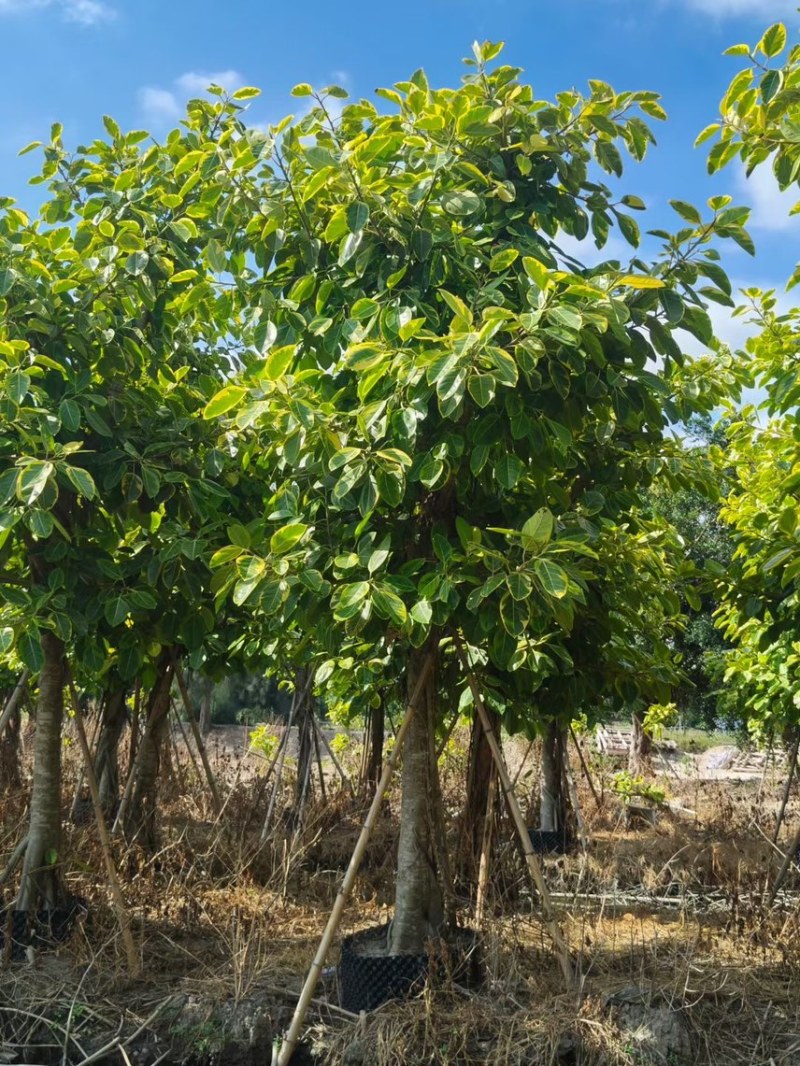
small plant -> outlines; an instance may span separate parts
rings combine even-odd
[[[653,704],[649,706],[644,716],[643,727],[646,734],[656,741],[662,739],[665,728],[673,723],[678,715],[678,710],[674,701],[666,704]]]
[[[250,732],[249,737],[251,750],[263,756],[267,760],[271,760],[278,746],[278,738],[270,726],[265,723],[258,726]]]
[[[664,803],[666,795],[665,790],[656,786],[647,784],[643,777],[635,777],[626,770],[614,774],[612,781],[612,789],[626,805],[637,799],[643,799],[657,806]]]
[[[352,739],[347,733],[339,732],[330,740],[330,746],[333,752],[339,757],[343,756],[352,745]]]

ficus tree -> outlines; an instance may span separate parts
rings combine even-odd
[[[569,638],[579,613],[602,585],[605,564],[597,543],[605,522],[619,525],[669,455],[667,418],[715,403],[713,393],[687,378],[673,388],[672,374],[684,357],[673,332],[679,327],[710,343],[713,333],[697,282],[727,300],[728,283],[711,243],[717,231],[746,243],[742,213],[732,214],[727,197],[712,201],[710,217],[676,201],[676,210],[687,223],[676,235],[663,233],[664,254],[653,264],[638,257],[637,196],[616,197],[596,173],[622,174],[622,151],[641,160],[653,138],[646,119],[665,117],[654,92],[616,94],[605,82],[591,82],[588,95],[564,92],[553,102],[538,100],[513,66],[489,67],[501,46],[476,44],[470,72],[458,89],[435,89],[422,72],[378,94],[392,109],[383,114],[369,100],[329,107],[344,91],[297,86],[294,95],[312,98],[308,115],[273,126],[261,154],[262,168],[238,181],[253,207],[249,249],[262,274],[251,286],[260,314],[250,336],[254,353],[241,375],[212,398],[205,413],[236,439],[249,470],[272,488],[265,537],[216,552],[217,588],[261,617],[277,638],[291,626],[312,633],[327,658],[344,642],[360,640],[365,658],[389,641],[403,658],[407,693],[418,697],[405,753],[395,915],[389,945],[393,952],[419,951],[426,936],[442,927],[442,879],[446,881],[432,736],[441,707],[439,681],[452,664],[452,638],[462,634],[478,673],[486,663],[506,683],[532,691],[571,660]],[[613,260],[589,269],[559,251],[559,236],[592,237],[600,248],[615,224],[634,249],[629,264]]]
[[[220,531],[226,543],[239,471],[225,472],[230,456],[199,414],[237,362],[237,290],[230,278],[236,243],[230,239],[231,260],[222,252],[227,226],[236,234],[235,189],[226,173],[204,174],[199,168],[199,144],[216,145],[232,135],[241,105],[216,98],[190,103],[185,127],[157,146],[141,131],[124,133],[107,117],[106,138],[68,153],[58,124],[42,149],[44,161],[39,181],[48,193],[33,219],[7,198],[0,203],[0,569],[8,573],[0,588],[15,654],[39,678],[34,775],[28,841],[18,906],[26,910],[41,899],[54,904],[59,896],[60,740],[67,653],[75,676],[116,692],[138,676],[163,712],[162,693],[176,653],[201,651],[216,622],[207,558]],[[142,782],[148,801],[133,809],[148,811],[153,789]]]
[[[799,515],[800,455],[797,442],[800,387],[796,357],[800,318],[797,308],[781,313],[775,293],[746,289],[737,314],[750,317],[758,332],[738,355],[742,367],[765,396],[759,413],[753,406],[732,414],[725,459],[730,471],[729,486],[721,513],[730,527],[734,545],[731,571],[720,579],[722,599],[717,618],[726,636],[737,645],[729,656],[726,682],[740,700],[757,732],[773,733],[797,726],[796,663],[798,637],[797,610],[800,587],[800,556],[796,535]],[[758,167],[769,166],[780,189],[797,188],[800,175],[800,46],[787,47],[788,33],[782,22],[768,27],[755,45],[737,44],[726,53],[747,58],[749,64],[734,77],[720,105],[720,119],[701,132],[698,142],[715,139],[707,160],[712,173],[737,159],[750,174]],[[800,280],[800,270],[795,270],[786,287],[790,289]]]

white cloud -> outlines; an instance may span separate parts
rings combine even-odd
[[[743,198],[752,208],[750,223],[751,227],[774,231],[796,231],[800,225],[800,215],[791,216],[790,211],[798,199],[796,186],[783,192],[779,187],[769,164],[765,163],[758,167],[748,178],[745,174],[744,167],[740,168],[737,185]]]
[[[241,74],[233,69],[207,73],[190,71],[181,75],[175,80],[176,86],[190,94],[204,93],[211,84],[218,85],[231,92],[242,87],[245,83]]]
[[[147,86],[140,89],[137,94],[141,111],[149,122],[160,126],[177,120],[183,112],[183,106],[187,98],[204,93],[210,84],[216,84],[231,92],[245,84],[241,74],[234,69],[206,73],[193,71],[187,72],[176,78],[173,83],[174,89],[167,89],[156,86]]]
[[[181,113],[181,108],[175,95],[170,91],[154,87],[144,87],[138,91],[138,98],[141,109],[150,121],[160,123],[177,119]]]
[[[111,19],[115,14],[114,9],[100,0],[0,0],[0,15],[15,15],[30,14],[38,10],[50,9],[59,12],[66,20],[89,26]]]

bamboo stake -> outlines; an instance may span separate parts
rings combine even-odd
[[[30,671],[26,668],[21,675],[0,716],[0,735],[4,732],[10,720],[20,703],[24,694],[26,685],[30,675]]]
[[[473,700],[481,719],[481,724],[496,763],[506,801],[517,829],[530,873],[541,898],[543,915],[558,955],[567,988],[571,990],[574,986],[574,977],[567,944],[554,912],[551,898],[543,877],[541,866],[531,844],[530,836],[517,800],[504,758],[494,733],[479,687],[470,666],[461,636],[455,633],[455,645],[473,695]]]
[[[173,700],[171,703],[171,707],[182,738],[194,770],[197,776],[198,783],[201,781],[203,774],[189,742],[188,736],[181,721],[177,707]],[[180,768],[180,758],[178,750],[173,737],[173,748],[176,760]]]
[[[273,1045],[272,1066],[288,1066],[297,1045],[307,1010],[311,1002],[326,958],[354,884],[385,793],[397,765],[404,741],[414,713],[415,707],[434,664],[434,656],[429,656],[421,670],[392,750],[386,762],[368,813],[337,896],[301,993],[292,1021],[281,1046]]]
[[[67,666],[66,674],[73,707],[76,728],[85,766],[86,777],[92,800],[101,845],[113,901],[127,958],[129,970],[132,977],[138,976],[140,969],[140,962],[132,935],[127,908],[112,855],[111,840],[102,807],[98,786],[74,681]]]
[[[186,685],[181,664],[176,654],[173,660],[175,674],[186,711],[192,733],[205,773],[213,801],[215,813],[219,812],[222,804],[207,755],[205,747],[196,719]]]
[[[316,758],[320,780],[321,797],[323,804],[327,802],[326,788],[325,784],[318,730],[314,726],[314,720],[315,716],[312,708],[311,719],[312,717],[312,732]]]
[[[276,767],[276,777],[262,829],[259,843],[262,847],[267,840],[269,829],[281,782],[283,769],[292,727],[296,711],[308,694],[314,679],[314,674],[310,673],[303,689],[299,691],[295,688],[286,727],[285,734],[286,742],[281,750],[280,758]]]

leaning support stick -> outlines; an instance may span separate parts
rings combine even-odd
[[[205,746],[196,721],[194,710],[188,692],[181,664],[176,654],[173,661],[175,674],[186,711],[192,733],[205,773],[210,791],[212,796],[215,814],[219,813],[222,803],[206,752]]]
[[[72,676],[67,667],[67,677],[74,715],[75,725],[84,761],[86,778],[89,787],[114,906],[127,958],[130,976],[138,976],[140,969],[140,962],[131,931],[128,911],[121,888],[113,858],[110,838],[101,801],[94,767],[82,717],[82,712]]]
[[[507,803],[517,829],[530,873],[541,898],[543,915],[557,952],[567,988],[572,989],[574,985],[574,977],[567,944],[554,912],[550,895],[543,878],[542,869],[532,846],[529,833],[516,797],[503,755],[496,738],[478,685],[469,663],[462,639],[455,633],[455,645],[471,690],[474,703],[480,717],[482,727],[496,764]]]
[[[368,813],[334,904],[321,940],[304,985],[291,1023],[281,1046],[273,1045],[272,1066],[288,1066],[299,1039],[300,1033],[326,958],[354,884],[385,793],[397,764],[415,708],[434,663],[434,657],[429,655],[420,673],[390,755],[386,762]]]

